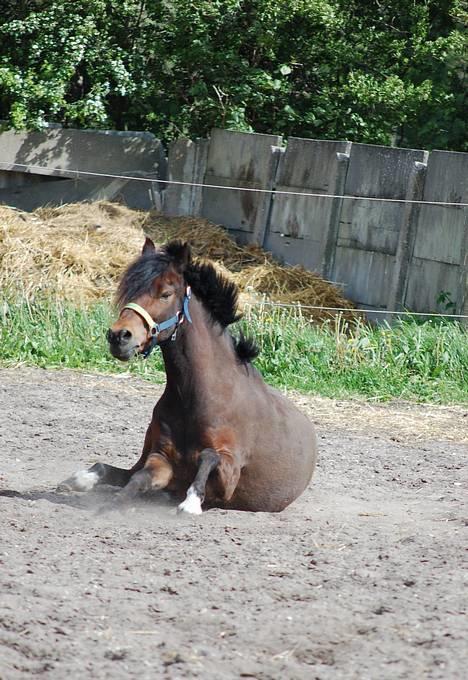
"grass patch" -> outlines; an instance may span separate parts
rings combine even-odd
[[[457,323],[428,321],[424,323],[412,320],[400,321],[391,327],[385,325],[374,327],[361,323],[351,325],[338,319],[313,326],[298,312],[269,307],[252,310],[243,321],[244,328],[254,334],[261,350],[257,365],[271,384],[317,393],[330,398],[360,396],[382,401],[397,398],[436,403],[468,403],[468,331]]]
[[[23,302],[4,302],[0,309],[0,364],[4,366],[26,365],[47,368],[65,368],[112,373],[129,372],[159,383],[165,378],[160,374],[164,369],[161,356],[156,353],[156,360],[152,357],[151,361],[137,360],[124,364],[113,358],[109,353],[105,333],[115,318],[109,303],[99,302],[88,308],[49,302],[32,303]]]
[[[261,352],[256,364],[268,382],[278,387],[301,390],[335,398],[358,396],[380,401],[397,398],[436,403],[468,403],[468,331],[457,323],[428,321],[422,324],[412,320],[397,323],[393,326],[370,327],[363,324],[349,326],[341,321],[327,322],[320,326],[312,325],[296,311],[265,307],[249,309],[240,325],[246,333],[253,335],[259,344]],[[0,310],[0,363],[4,366],[23,364],[44,367],[71,368],[115,373],[128,371],[152,381],[160,382],[163,368],[160,354],[155,352],[148,361],[136,360],[123,365],[109,355],[104,333],[113,318],[109,304],[100,303],[88,308],[48,303],[4,302]]]

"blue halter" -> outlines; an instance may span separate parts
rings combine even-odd
[[[171,340],[175,340],[178,327],[183,321],[186,318],[189,323],[193,323],[191,317],[189,310],[189,304],[191,297],[191,288],[187,286],[183,302],[183,310],[178,312],[173,316],[166,320],[159,323],[155,322],[147,311],[139,305],[131,302],[124,306],[122,309],[130,309],[136,312],[147,324],[151,335],[151,339],[148,345],[141,354],[145,359],[149,356],[156,345],[160,344],[158,341],[159,334],[175,325]]]

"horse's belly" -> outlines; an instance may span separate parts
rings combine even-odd
[[[301,495],[307,487],[312,477],[316,465],[317,451],[315,433],[311,431],[307,445],[291,450],[286,449],[279,451],[274,449],[253,452],[252,456],[243,469],[235,492],[229,501],[222,503],[222,507],[239,510],[273,512],[280,512]]]

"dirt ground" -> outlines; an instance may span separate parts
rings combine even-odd
[[[97,517],[94,510],[114,491],[107,487],[87,494],[55,492],[56,484],[78,469],[100,460],[130,466],[139,454],[150,413],[161,389],[125,375],[114,377],[18,368],[0,370],[0,511],[2,535],[0,546],[0,677],[6,680],[39,676],[54,680],[69,678],[208,679],[305,679],[465,678],[468,661],[468,634],[466,568],[468,413],[461,408],[363,404],[293,396],[317,423],[321,460],[309,490],[282,514],[272,515],[211,510],[200,517],[177,517],[174,506],[162,496],[141,500],[134,511]]]

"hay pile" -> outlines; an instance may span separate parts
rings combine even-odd
[[[199,218],[166,218],[153,213],[139,212],[114,203],[102,201],[89,204],[74,204],[51,208],[40,208],[30,214],[0,205],[0,288],[20,293],[30,299],[42,295],[83,304],[102,298],[110,298],[125,267],[140,251],[146,233],[159,244],[174,236],[190,241],[195,256],[210,259],[231,275],[244,293],[241,297],[242,303],[255,301],[263,297],[277,302],[350,309],[343,315],[348,318],[354,317],[351,303],[342,296],[338,288],[299,266],[291,267],[281,266],[267,253],[257,246],[240,246],[231,239],[225,230]],[[305,314],[317,319],[329,318],[333,313],[317,310],[304,310]]]
[[[115,288],[116,280],[141,247],[143,240],[143,232],[141,226],[144,216],[119,205],[103,202],[85,205],[79,204],[67,205],[60,208],[41,208],[31,213],[22,212],[0,205],[0,289],[17,292],[30,299],[44,295],[83,304],[111,295]]]
[[[341,315],[348,320],[357,319],[358,315],[353,310],[353,304],[343,296],[341,290],[330,282],[325,281],[318,275],[299,265],[293,266],[284,266],[275,261],[271,255],[258,246],[254,245],[240,246],[231,238],[225,230],[203,219],[182,217],[170,218],[149,214],[143,225],[145,232],[156,241],[161,242],[169,238],[177,237],[190,241],[194,254],[198,257],[211,259],[235,280],[241,291],[241,304],[258,304],[259,298],[286,304],[303,305],[302,313],[310,318],[319,320],[335,317],[336,313],[327,310],[307,309],[307,306],[317,306],[350,310]]]
[[[158,243],[171,238],[179,238],[190,242],[193,254],[197,257],[209,259],[220,264],[231,272],[238,272],[250,265],[255,265],[271,260],[271,256],[256,245],[239,246],[229,235],[226,230],[202,218],[181,217],[169,218],[149,212],[143,224],[144,231]]]

